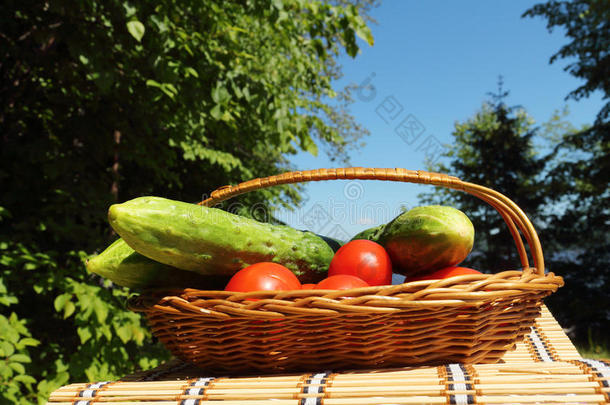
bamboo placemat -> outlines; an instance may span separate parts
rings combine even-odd
[[[407,367],[398,369],[340,372],[317,370],[311,373],[236,377],[208,376],[204,371],[175,360],[153,370],[128,376],[118,382],[107,382],[71,384],[60,388],[51,395],[48,405],[91,405],[95,402],[118,405],[200,405],[221,402],[227,405],[346,405],[369,404],[493,404],[506,403],[515,404],[552,403],[595,404],[610,403],[610,365],[606,362],[582,359],[547,308],[543,306],[541,316],[524,340],[498,364],[452,364],[435,367]]]

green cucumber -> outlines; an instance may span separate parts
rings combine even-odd
[[[152,260],[136,252],[122,239],[118,239],[98,255],[87,261],[86,266],[88,271],[99,275],[110,280],[117,285],[135,289],[162,287],[213,289],[223,289],[229,278],[215,278],[202,276],[198,274],[178,269]]]
[[[274,225],[239,216],[217,209],[155,197],[140,197],[121,204],[116,204],[110,207],[108,215],[111,226],[134,250],[154,260],[171,266],[205,275],[231,276],[241,269],[254,263],[270,261],[286,266],[304,283],[314,283],[325,277],[334,252],[323,239],[310,232],[303,232],[284,225]]]
[[[400,215],[384,226],[383,230],[375,240],[383,246],[390,256],[395,271],[407,276],[431,272],[446,267],[457,265],[465,259],[472,249],[474,240],[474,228],[468,217],[463,212],[448,206],[433,205],[416,207]]]
[[[363,239],[377,242],[379,238],[379,236],[383,231],[384,227],[385,229],[385,224],[381,224],[381,225],[363,230],[354,236],[351,240]]]

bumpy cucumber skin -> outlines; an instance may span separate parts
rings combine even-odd
[[[390,256],[395,271],[406,276],[421,274],[433,271],[449,266],[457,265],[465,259],[472,249],[474,238],[474,228],[470,220],[463,212],[448,206],[433,205],[414,208],[400,215],[385,226],[378,241],[386,250]]]
[[[383,231],[385,227],[385,224],[381,224],[381,225],[363,230],[354,236],[351,240],[356,240],[361,239],[370,240],[376,242],[379,240],[379,237]]]
[[[182,270],[154,261],[136,252],[121,238],[114,242],[101,253],[87,261],[86,266],[88,271],[99,275],[110,280],[115,284],[133,289],[160,288],[179,288],[222,289],[228,281],[228,277],[205,277],[195,273]]]
[[[171,266],[205,275],[231,276],[241,269],[251,264],[268,261],[279,263],[287,267],[304,283],[314,283],[325,277],[334,252],[323,239],[310,232],[302,232],[287,226],[262,223],[252,219],[242,217],[217,209],[155,197],[141,197],[123,203],[111,206],[109,210],[109,220],[111,225],[120,236],[136,251],[154,260]]]

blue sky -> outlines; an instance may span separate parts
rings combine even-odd
[[[371,26],[376,43],[372,48],[360,40],[361,52],[356,58],[341,57],[344,76],[336,85],[338,89],[349,83],[364,84],[351,109],[357,121],[372,133],[364,139],[366,145],[350,154],[351,166],[384,167],[401,167],[409,169],[424,169],[426,155],[434,159],[446,144],[451,144],[454,123],[471,117],[488,97],[487,93],[497,89],[498,76],[503,75],[505,89],[511,91],[506,104],[523,106],[538,124],[547,121],[555,111],[567,106],[571,112],[567,119],[577,126],[592,122],[602,105],[601,92],[578,102],[564,100],[565,95],[583,83],[562,70],[568,62],[563,60],[549,66],[549,57],[568,41],[561,30],[548,33],[543,19],[522,19],[520,15],[537,1],[412,1],[386,0],[371,13],[379,24]],[[427,186],[369,181],[327,181],[307,184],[305,193],[308,203],[293,212],[278,212],[278,216],[297,228],[340,237],[350,237],[358,231],[391,220],[402,206],[411,207],[418,205],[417,194],[426,190]],[[291,162],[300,170],[338,166],[321,151],[317,157],[304,153],[292,157]]]

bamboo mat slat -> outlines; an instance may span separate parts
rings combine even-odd
[[[434,367],[409,367],[393,369],[345,371],[335,372],[320,370],[310,373],[257,376],[209,376],[202,370],[176,360],[150,371],[133,374],[115,382],[77,383],[64,386],[52,393],[48,401],[48,405],[89,405],[98,404],[119,405],[201,405],[222,403],[226,405],[299,405],[464,404],[599,404],[610,403],[610,364],[602,361],[582,359],[551,313],[543,306],[541,314],[529,334],[496,364],[452,364]]]

